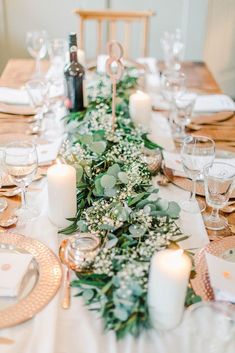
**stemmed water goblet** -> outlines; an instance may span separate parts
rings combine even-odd
[[[173,33],[165,32],[163,38],[161,39],[161,43],[163,51],[165,64],[168,69],[173,70],[180,70],[181,66],[181,63],[184,52],[184,47],[185,49],[184,43],[183,43],[180,29],[175,29],[177,30]]]
[[[174,137],[177,142],[182,142],[185,138],[187,136],[185,131],[185,127],[191,122],[191,118],[196,100],[197,96],[195,93],[187,91],[181,94],[180,94],[175,97],[175,106],[176,110],[175,121],[178,127],[177,131]]]
[[[36,112],[36,117],[35,115],[36,123],[32,125],[32,133],[42,133],[43,129],[43,122],[45,114],[48,109],[47,105],[48,101],[47,97],[49,90],[49,82],[43,79],[36,79],[28,81],[25,85],[25,88],[28,94],[30,101],[31,105],[35,108]]]
[[[173,132],[174,132],[174,122],[176,113],[175,102],[176,97],[179,97],[185,91],[186,87],[186,78],[185,74],[181,72],[171,71],[166,71],[162,73],[161,80],[161,93],[163,97],[169,104],[170,111],[169,112],[169,122]]]
[[[46,31],[44,30],[40,30],[42,31],[30,31],[26,33],[26,43],[27,49],[30,55],[34,58],[36,63],[34,77],[37,78],[41,76],[41,64],[40,60],[46,56],[47,50],[47,41],[48,36]]]
[[[204,180],[206,201],[209,206],[212,207],[212,211],[210,215],[204,215],[204,222],[207,229],[214,230],[221,230],[225,228],[228,224],[226,218],[219,215],[219,209],[225,207],[232,193],[235,186],[235,167],[229,164],[221,162],[216,162],[211,165],[204,168]]]
[[[205,210],[205,203],[196,200],[196,181],[197,179],[203,171],[203,169],[206,165],[211,166],[214,160],[215,156],[215,144],[213,140],[207,137],[203,136],[187,136],[184,141],[181,150],[181,157],[182,163],[186,176],[192,180],[192,188],[189,200],[180,201],[180,205],[183,210],[190,213],[196,213]]]
[[[21,208],[17,209],[15,213],[19,218],[19,224],[23,225],[29,220],[37,216],[38,210],[32,206],[28,207],[26,200],[26,188],[32,181],[36,174],[38,166],[38,160],[37,151],[35,145],[31,143],[27,142],[14,142],[9,144],[5,146],[4,165],[6,171],[11,178],[14,184],[21,188],[21,201],[22,203]]]

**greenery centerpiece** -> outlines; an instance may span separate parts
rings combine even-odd
[[[175,221],[179,217],[180,209],[177,203],[164,200],[159,197],[158,189],[152,185],[152,177],[147,165],[142,158],[143,147],[153,149],[161,147],[148,139],[146,132],[134,126],[130,118],[128,106],[130,90],[136,88],[137,80],[134,69],[125,72],[123,79],[117,84],[116,127],[112,130],[111,107],[111,88],[109,80],[104,77],[98,79],[89,89],[89,105],[84,112],[71,114],[66,117],[69,133],[68,139],[63,145],[61,152],[61,157],[65,162],[73,165],[77,171],[77,193],[78,211],[75,219],[71,219],[71,225],[63,230],[63,234],[71,234],[76,231],[96,233],[100,237],[102,246],[99,253],[92,264],[92,274],[77,274],[77,280],[73,281],[71,285],[78,288],[78,295],[82,297],[91,310],[97,310],[104,320],[105,329],[114,330],[119,338],[129,333],[137,336],[143,328],[150,327],[149,316],[147,304],[147,287],[150,262],[153,253],[171,246],[176,246],[177,242],[185,238]],[[199,299],[189,287],[187,298],[188,304]]]

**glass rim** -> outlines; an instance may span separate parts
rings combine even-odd
[[[36,145],[34,143],[25,141],[26,142],[21,141],[23,142],[12,142],[6,145],[4,149],[5,153],[5,157],[6,155],[19,156],[23,156],[27,153],[20,153],[16,154],[9,151],[8,149],[10,149],[14,147],[16,148],[20,148],[25,146],[26,149],[27,147],[31,149],[31,153],[35,151],[37,156],[37,152]]]
[[[203,171],[203,172],[207,177],[208,175],[207,171],[215,165],[221,165],[226,166],[234,170],[231,176],[226,178],[227,179],[233,179],[231,178],[235,177],[235,166],[231,164],[224,162],[213,162],[213,164],[204,166]],[[225,177],[216,176],[212,176],[212,175],[210,176],[218,179],[225,179]]]
[[[183,140],[183,144],[187,143],[186,142],[191,140],[192,142],[194,138],[196,140],[197,138],[199,142],[201,138],[202,142],[203,142],[203,139],[208,141],[212,142],[212,144],[215,148],[215,142],[212,138],[205,136],[200,135],[192,136],[194,135],[189,135]]]

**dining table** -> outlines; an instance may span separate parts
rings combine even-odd
[[[102,320],[96,312],[88,309],[85,305],[82,297],[76,295],[78,291],[76,288],[71,288],[71,303],[69,308],[65,310],[61,306],[63,291],[63,280],[61,287],[53,298],[43,309],[30,319],[17,325],[0,329],[0,353],[156,353],[177,353],[196,353],[197,337],[190,335],[192,328],[187,322],[188,309],[185,310],[184,318],[176,328],[170,331],[158,331],[151,329],[142,332],[138,338],[128,335],[123,339],[117,340],[114,332],[110,331],[105,332]],[[59,233],[59,229],[48,219],[48,197],[46,171],[49,165],[45,165],[43,170],[41,179],[33,182],[28,189],[28,201],[40,209],[40,215],[23,226],[14,225],[8,229],[0,228],[0,234],[5,232],[9,238],[14,234],[20,234],[38,240],[47,246],[58,257],[59,245],[67,237]],[[220,94],[222,91],[205,62],[184,62],[181,69],[187,74],[187,87],[200,94]],[[212,239],[204,226],[203,219],[201,213],[188,215],[186,212],[182,212],[178,221],[180,229],[190,237],[182,241],[181,246],[185,249],[195,251],[208,245]],[[194,135],[205,135],[214,138],[217,149],[231,153],[235,153],[234,112],[233,117],[227,122],[210,125],[193,123],[187,130]],[[22,88],[30,78],[34,70],[34,62],[30,59],[10,59],[0,77],[0,87]],[[9,113],[0,111],[0,146],[15,140],[24,139],[40,144],[47,143],[39,136],[25,134],[25,127],[27,123],[23,117],[11,114],[12,121],[5,122],[6,113],[9,119]],[[176,148],[164,111],[153,110],[151,118],[151,139],[160,144],[171,151]],[[171,182],[165,186],[159,185],[159,176],[155,176],[152,182],[159,190],[160,195],[166,199],[176,201],[188,197],[189,192]],[[20,201],[20,196],[9,198],[9,213]],[[225,214],[230,224],[235,226],[235,213]],[[46,60],[42,62],[43,71],[47,71],[50,65]],[[231,236],[235,232],[233,226],[227,230],[227,236]],[[164,62],[158,62],[159,71],[164,70]],[[8,338],[11,342],[1,344],[1,338]],[[61,119],[65,112],[61,110],[57,119]],[[62,141],[67,136],[63,131],[60,136]],[[235,342],[227,352],[234,352]],[[208,320],[206,314],[202,321]],[[74,272],[71,278],[76,278]],[[61,198],[58,194],[58,203]],[[64,270],[63,263],[60,267]]]

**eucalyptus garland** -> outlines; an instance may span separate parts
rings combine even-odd
[[[101,77],[89,87],[89,104],[86,110],[80,113],[73,113],[66,117],[69,134],[69,138],[64,144],[61,151],[61,157],[65,162],[73,165],[77,171],[77,195],[78,211],[75,219],[71,219],[71,225],[63,230],[63,234],[71,234],[75,231],[96,233],[100,237],[102,246],[99,253],[92,264],[92,274],[77,274],[77,279],[70,284],[78,289],[78,295],[82,297],[91,310],[97,310],[103,319],[106,330],[114,330],[119,338],[129,333],[136,336],[145,328],[150,327],[147,299],[148,274],[151,258],[154,252],[173,246],[184,237],[174,221],[179,217],[180,209],[177,203],[164,200],[159,197],[158,190],[152,186],[151,180],[152,176],[143,158],[143,148],[155,149],[161,147],[148,139],[146,132],[135,127],[130,119],[128,106],[130,91],[137,87],[137,77],[134,70],[128,70],[117,86],[116,127],[112,131],[111,106],[111,85],[107,78]],[[191,304],[199,299],[189,287],[187,303]]]

